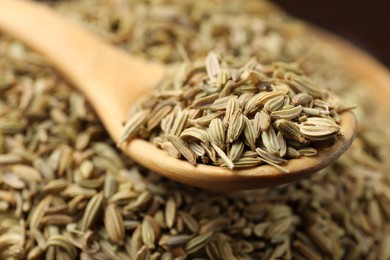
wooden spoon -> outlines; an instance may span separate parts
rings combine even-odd
[[[53,65],[85,95],[94,108],[113,140],[118,142],[122,126],[129,109],[135,100],[151,89],[161,78],[164,72],[164,66],[139,59],[111,46],[107,43],[69,22],[45,6],[30,1],[14,0],[0,0],[0,29],[17,38],[44,55]],[[147,168],[174,180],[191,185],[210,189],[225,190],[250,189],[268,187],[293,181],[318,171],[333,162],[341,156],[351,144],[356,131],[356,123],[354,115],[349,112],[341,115],[341,128],[343,134],[333,146],[319,150],[318,155],[291,160],[283,167],[289,170],[288,174],[281,172],[277,169],[268,165],[240,170],[234,170],[201,164],[195,167],[185,161],[172,158],[163,151],[155,147],[147,141],[135,139],[120,147],[130,158]]]

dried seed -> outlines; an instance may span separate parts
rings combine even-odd
[[[71,216],[65,215],[50,215],[42,217],[41,222],[42,224],[47,225],[55,225],[57,226],[66,225],[72,222],[73,222],[73,218]]]
[[[205,224],[201,226],[198,233],[201,235],[210,232],[217,232],[221,231],[225,228],[230,224],[230,220],[227,218],[222,217],[218,218],[211,220]]]
[[[231,247],[227,240],[228,239],[222,239],[217,242],[218,248],[222,259],[236,259],[237,257],[235,256]]]
[[[194,233],[198,232],[199,228],[199,224],[194,217],[193,217],[189,214],[185,212],[180,212],[180,215],[183,220],[184,223],[190,231]]]
[[[275,111],[273,111],[270,115],[271,119],[275,120],[280,119],[292,120],[300,115],[302,111],[302,106],[298,106],[290,108],[283,108],[283,110]]]
[[[284,138],[283,134],[280,132],[278,132],[277,135],[277,137],[280,149],[279,151],[279,155],[280,157],[284,157],[286,155],[287,151],[287,144],[285,139]]]
[[[273,155],[264,150],[260,148],[256,148],[256,151],[258,155],[259,155],[261,159],[265,159],[272,162],[276,164],[279,164],[287,162],[288,161],[280,157],[279,157],[278,153],[277,155]]]
[[[166,240],[160,245],[171,246],[177,246],[186,244],[193,236],[191,235],[177,235],[179,236],[175,236],[167,237]]]
[[[219,251],[218,247],[215,242],[211,241],[206,246],[206,252],[209,259],[213,260],[217,260],[221,259],[221,253]]]
[[[204,156],[206,153],[205,149],[199,144],[192,142],[193,143],[189,143],[189,149],[195,154],[200,157]]]
[[[305,105],[312,101],[313,99],[313,97],[309,94],[305,92],[301,93],[299,93],[292,98],[292,103],[295,105]],[[303,109],[305,109],[304,107]]]
[[[290,146],[288,146],[287,149],[286,157],[291,158],[297,158],[301,156],[301,154],[294,148]]]
[[[186,110],[184,110],[180,112],[174,121],[171,129],[169,132],[170,134],[175,136],[179,136],[183,130],[188,118],[188,111]]]
[[[170,229],[173,225],[175,220],[176,214],[176,205],[175,201],[171,198],[166,202],[165,213],[165,217],[167,225]]]
[[[50,195],[48,196],[47,196],[38,204],[36,206],[32,212],[29,218],[30,220],[30,225],[31,229],[39,229],[41,222],[41,220],[44,215],[45,210],[48,208],[51,203],[53,199],[54,198]]]
[[[215,80],[221,69],[219,63],[218,59],[215,53],[214,52],[210,52],[207,56],[205,62],[207,74],[209,79],[211,80]]]
[[[256,148],[256,151],[264,162],[265,162],[286,173],[288,173],[290,172],[286,169],[278,165],[278,164],[287,162],[283,159],[272,155],[268,153],[260,148]]]
[[[86,207],[86,209],[82,219],[80,229],[84,232],[89,229],[96,219],[101,208],[104,197],[103,198],[103,193],[99,193],[95,195],[94,195],[88,203]]]
[[[265,103],[263,109],[268,113],[272,113],[270,112],[276,111],[282,108],[285,102],[285,96],[280,96],[270,99],[266,102]]]
[[[291,77],[290,85],[295,88],[296,91],[301,92],[306,92],[312,96],[318,98],[316,97],[321,97],[324,95],[324,91],[313,83],[313,82],[306,77],[304,76],[300,76],[294,75],[296,76]]]
[[[175,114],[174,111],[176,110],[172,110],[167,116],[161,120],[161,122],[160,126],[162,130],[164,133],[168,133],[170,132],[174,122],[175,118]]]
[[[172,135],[167,135],[167,138],[177,150],[181,153],[183,157],[187,159],[191,164],[195,166],[196,164],[196,156],[185,144],[179,137]]]
[[[340,126],[337,125],[333,120],[326,118],[316,118],[312,117],[314,118],[309,118],[304,122],[300,124],[298,124],[299,129],[304,136],[309,139],[311,138],[322,137],[328,137],[329,135],[336,134],[340,132]]]
[[[113,175],[109,174],[108,173],[105,179],[104,186],[104,198],[108,199],[115,194],[116,191],[118,186],[118,183]]]
[[[223,150],[218,147],[215,143],[211,142],[211,145],[215,151],[218,155],[223,161],[227,166],[228,168],[232,169],[234,168],[234,164],[228,157],[224,152]]]
[[[292,122],[285,119],[280,119],[275,122],[275,127],[287,138],[303,143],[307,142],[300,132],[299,128]]]
[[[243,93],[239,93],[241,94],[238,99],[239,107],[240,109],[245,108],[245,106],[250,99],[255,95],[255,93],[249,92],[245,92]],[[258,92],[256,91],[258,90],[254,91],[254,92]]]
[[[273,155],[275,155],[279,154],[280,148],[276,133],[275,132],[273,127],[269,127],[266,131],[262,132],[261,137],[263,144],[268,152]]]
[[[235,112],[239,111],[240,107],[238,100],[239,99],[232,97],[234,98],[229,99],[227,103],[225,116],[223,120],[225,127],[229,126]]]
[[[330,113],[331,112],[320,109],[316,108],[311,108],[303,107],[302,112],[308,115],[313,116],[318,116],[329,115]]]
[[[293,244],[294,248],[302,255],[308,259],[319,260],[323,259],[321,255],[309,246],[305,245],[305,244],[298,240],[296,241],[294,241]]]
[[[127,121],[123,128],[120,139],[118,143],[118,146],[122,144],[126,141],[134,137],[138,130],[145,122],[149,116],[150,114],[150,109],[145,109],[139,111]]]
[[[301,154],[299,155],[306,156],[313,156],[317,154],[317,150],[313,148],[309,147],[304,147],[306,148],[302,148],[297,151]]]
[[[210,147],[211,146],[204,144],[206,143],[201,143],[202,148],[206,151],[206,153],[210,159],[214,162],[216,161],[216,151]]]
[[[229,96],[226,96],[221,98],[221,97],[215,100],[213,104],[209,108],[215,111],[219,111],[226,110],[227,106],[228,103],[230,99],[237,99],[237,96],[233,95]]]
[[[245,124],[244,117],[241,113],[240,111],[236,111],[233,115],[231,121],[227,130],[227,133],[226,138],[228,143],[232,143],[236,140],[237,140],[244,128]]]
[[[197,99],[194,100],[190,107],[196,109],[207,109],[211,108],[212,104],[219,98],[219,93],[213,93],[215,94],[208,95],[204,97]]]
[[[207,132],[201,129],[195,127],[191,127],[186,129],[180,134],[180,138],[187,142],[190,141],[198,141],[198,140],[202,142],[207,143],[209,142],[209,136]],[[214,120],[216,120],[215,118]],[[211,123],[210,124],[211,126]]]
[[[204,247],[209,239],[213,236],[213,232],[209,232],[202,235],[197,236],[191,239],[187,244],[185,248],[186,252],[189,254],[191,254],[199,250],[199,249]]]
[[[222,120],[218,118],[211,120],[209,127],[209,133],[211,141],[215,143],[216,145],[222,149],[225,147],[225,131]],[[202,142],[206,143],[205,141]]]
[[[254,128],[252,124],[248,118],[244,116],[245,125],[244,130],[245,143],[253,150],[255,150],[256,146],[256,134]]]
[[[234,162],[234,167],[237,168],[243,168],[254,167],[263,164],[263,161],[259,158],[258,157],[252,158],[247,157],[243,157],[238,160],[239,161]],[[223,166],[225,166],[224,164]]]
[[[69,258],[70,259],[75,259],[77,255],[77,251],[75,247],[73,246],[69,240],[64,237],[60,235],[54,235],[50,237],[47,242],[47,247],[53,246],[54,247],[58,247],[62,248]]]
[[[138,251],[134,257],[134,260],[146,260],[150,259],[150,251],[147,246],[142,246],[144,247],[141,247],[139,251]]]
[[[122,245],[124,241],[125,235],[125,229],[124,225],[123,218],[118,209],[115,205],[111,204],[108,204],[105,209],[104,221],[106,230],[109,237],[112,241],[119,245]]]
[[[156,110],[154,114],[152,111],[151,116],[148,120],[146,126],[148,131],[152,131],[155,127],[159,125],[164,118],[173,110],[172,106],[165,106],[160,109]]]
[[[5,184],[11,187],[12,188],[17,189],[21,189],[25,188],[25,183],[15,176],[10,173],[5,173],[1,175],[0,176],[0,180]]]
[[[238,161],[241,157],[242,154],[244,150],[244,143],[242,141],[238,140],[237,141],[233,143],[229,151],[228,156],[230,160],[234,162]]]
[[[146,220],[145,219],[142,223],[142,240],[144,244],[147,248],[154,248],[155,238],[155,234],[153,229],[149,222]]]
[[[168,142],[165,142],[161,144],[161,148],[166,152],[172,157],[177,159],[181,157],[181,153],[174,147],[172,143],[167,141]]]
[[[246,102],[243,113],[246,115],[254,113],[263,105],[269,100],[276,97],[282,96],[286,94],[288,94],[284,91],[273,91],[271,92],[259,92],[259,93],[255,95]]]
[[[125,244],[126,249],[129,253],[132,258],[136,258],[135,257],[141,248],[142,246],[143,241],[142,236],[142,228],[140,224],[134,231],[132,235],[130,240],[127,241],[129,242]]]
[[[221,111],[216,111],[218,112],[208,114],[208,115],[196,119],[190,120],[189,121],[190,123],[195,126],[199,125],[200,126],[208,126],[213,119],[218,118],[225,112]]]

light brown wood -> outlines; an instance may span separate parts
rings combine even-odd
[[[35,3],[19,0],[0,0],[0,29],[21,40],[44,55],[64,76],[83,92],[93,106],[114,141],[118,141],[122,125],[131,104],[140,96],[149,90],[162,77],[164,70],[163,66],[144,61],[118,50],[56,14],[48,8]],[[135,139],[121,147],[128,156],[140,164],[167,177],[180,182],[199,187],[222,190],[251,189],[272,186],[293,181],[313,173],[327,166],[341,156],[350,145],[356,131],[356,121],[354,115],[348,112],[342,114],[342,122],[341,126],[343,135],[332,147],[320,149],[317,156],[294,159],[283,165],[290,173],[282,173],[274,167],[268,165],[240,170],[231,170],[219,167],[204,165],[193,166],[185,161],[174,159],[144,140]],[[349,53],[353,56],[360,55],[359,51]],[[363,61],[358,56],[355,62]]]

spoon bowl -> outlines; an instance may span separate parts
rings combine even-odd
[[[128,111],[135,100],[149,91],[163,76],[165,69],[163,65],[146,61],[128,54],[112,46],[68,21],[45,6],[36,3],[19,0],[0,0],[0,29],[17,38],[42,54],[77,88],[82,91],[94,108],[113,140],[117,142]],[[121,149],[131,158],[143,166],[174,180],[194,186],[211,189],[223,190],[251,189],[268,187],[290,182],[311,174],[325,167],[340,157],[350,147],[356,131],[356,120],[352,112],[343,112],[341,116],[341,130],[342,134],[331,147],[318,149],[318,155],[311,157],[304,157],[290,160],[282,166],[290,172],[284,173],[270,165],[265,165],[257,167],[237,170],[233,170],[215,166],[203,165],[193,166],[188,162],[173,158],[147,141],[136,139],[122,145]]]

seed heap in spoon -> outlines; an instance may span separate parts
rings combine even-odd
[[[275,62],[269,65],[263,65],[252,59],[242,66],[234,66],[211,51],[206,58],[204,63],[185,63],[165,77],[152,94],[139,101],[132,111],[130,116],[123,129],[120,144],[136,137],[148,140],[175,158],[184,158],[194,165],[201,163],[230,168],[253,167],[266,163],[285,171],[282,165],[290,159],[305,156],[314,156],[317,152],[316,147],[332,144],[340,133],[340,113],[348,108],[343,106],[339,98],[324,88],[315,84],[299,67],[296,63]]]

